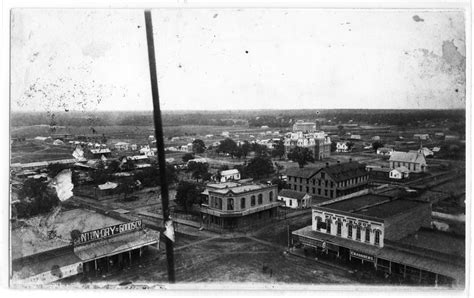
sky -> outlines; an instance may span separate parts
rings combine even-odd
[[[466,108],[466,70],[465,16],[462,10],[436,10],[394,9],[390,10],[334,9],[177,9],[156,9],[152,11],[161,109],[168,110],[292,109],[372,108],[377,109],[437,109]],[[152,110],[152,102],[143,10],[109,9],[14,9],[11,16],[11,111],[57,111]]]

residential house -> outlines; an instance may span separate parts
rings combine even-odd
[[[349,146],[348,148],[347,142],[337,142],[336,145],[336,152],[348,152],[349,150]]]
[[[302,192],[295,191],[287,189],[283,189],[279,192],[278,196],[278,200],[284,202],[286,207],[294,209],[298,209],[307,208],[311,207],[311,198],[312,198],[309,194]]]
[[[121,151],[125,151],[129,150],[129,148],[130,144],[126,142],[119,142],[114,145],[114,146],[116,150]]]
[[[236,169],[232,169],[228,170],[225,170],[220,172],[221,178],[220,177],[220,182],[226,182],[231,181],[240,180],[241,176],[239,171]]]
[[[414,139],[425,140],[429,140],[430,138],[429,134],[414,134]]]
[[[405,166],[401,166],[391,170],[389,173],[389,177],[393,179],[404,179],[409,177],[409,170]]]
[[[409,171],[417,173],[426,171],[427,164],[425,158],[423,154],[418,152],[400,152],[396,151],[391,154],[389,161],[390,167],[392,170],[401,166],[405,166]]]
[[[378,155],[387,156],[391,155],[394,151],[394,149],[392,148],[386,147],[382,147],[377,149],[377,153]]]

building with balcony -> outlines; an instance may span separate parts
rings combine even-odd
[[[232,230],[243,230],[250,229],[255,226],[271,220],[277,217],[278,213],[277,207],[283,204],[277,200],[278,190],[276,185],[268,185],[249,183],[225,182],[227,183],[214,183],[208,184],[203,194],[203,203],[200,210],[203,224],[206,228],[219,231]]]
[[[312,249],[317,254],[331,255],[338,259],[356,265],[381,271],[387,275],[419,284],[442,285],[464,284],[464,253],[465,243],[464,239],[447,233],[431,229],[431,206],[429,202],[420,201],[393,196],[371,193],[360,196],[321,204],[313,206],[312,215],[312,225],[292,232],[292,244]]]
[[[287,170],[288,184],[288,188],[295,191],[304,192],[316,197],[321,198],[332,199],[354,193],[367,188],[369,176],[366,170],[365,165],[350,161],[346,163],[339,163],[331,165],[327,162],[325,167],[319,168],[295,168]]]

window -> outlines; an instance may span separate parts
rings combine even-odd
[[[366,228],[365,233],[365,242],[370,242],[370,232],[371,232],[369,228]]]
[[[361,239],[361,230],[360,226],[357,226],[356,231],[356,240],[360,241]]]
[[[342,223],[340,221],[338,222],[337,223],[337,235],[340,236],[341,236],[342,227]]]
[[[323,222],[321,218],[319,217],[317,217],[315,218],[316,222],[316,228],[319,232],[320,229],[326,229],[326,222]]]
[[[331,220],[329,219],[328,218],[326,222],[327,228],[327,233],[330,234],[331,232]]]
[[[321,190],[322,189],[318,188],[318,195],[321,195]]]
[[[306,184],[309,184],[309,178],[306,179]]]
[[[325,187],[328,187],[328,180],[325,180]]]
[[[318,186],[321,186],[321,181],[322,180],[318,179]]]
[[[309,187],[307,185],[306,190],[306,192],[309,193]]]
[[[302,186],[300,184],[299,191],[302,192]]]
[[[245,209],[246,207],[246,198],[241,198],[241,209]]]
[[[315,188],[313,186],[312,191],[312,193],[315,194]]]
[[[350,223],[347,225],[348,229],[348,238],[352,238],[353,231],[353,227],[351,223]]]
[[[294,189],[296,192],[297,188],[297,185],[294,185]]]
[[[269,201],[272,202],[273,200],[273,193],[274,192],[270,191],[269,196]]]
[[[328,195],[328,191],[329,190],[325,189],[325,194],[324,194],[327,198]]]
[[[379,245],[380,243],[380,232],[381,231],[377,230],[373,233],[375,233],[375,240],[374,238],[375,245]]]
[[[323,171],[321,174],[321,178],[324,179],[325,179],[325,174]]]
[[[330,186],[332,189],[334,187],[334,183],[335,182],[331,181]]]
[[[260,194],[258,196],[258,204],[262,204],[263,202],[263,196],[264,195]]]
[[[314,185],[315,185],[316,180],[314,179],[312,179],[313,186]]]
[[[234,210],[234,200],[232,198],[228,198],[227,201],[227,210]]]
[[[302,178],[300,176],[300,183],[302,183]]]
[[[293,199],[292,201],[290,198],[289,202],[289,206],[292,206]]]
[[[251,198],[251,206],[255,206],[256,202],[256,199],[254,195],[252,195]]]
[[[330,196],[332,199],[334,194],[333,190],[330,190]]]

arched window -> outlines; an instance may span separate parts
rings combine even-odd
[[[241,209],[245,209],[246,207],[246,199],[245,198],[241,198]]]
[[[365,230],[365,242],[370,242],[370,235],[371,231],[369,227],[368,226]]]
[[[321,228],[325,228],[325,223],[323,222],[321,217],[317,216],[315,218],[316,225],[316,229],[319,231]]]
[[[272,202],[273,200],[273,193],[274,192],[270,191],[269,196],[269,201]]]
[[[256,199],[254,195],[252,195],[251,198],[251,206],[255,206],[256,202]]]
[[[342,223],[343,222],[339,221],[337,223],[337,235],[340,236],[341,236],[342,230]]]
[[[233,198],[228,198],[227,201],[227,210],[234,210],[234,202]]]
[[[332,223],[331,219],[327,219],[326,222],[327,227],[326,230],[329,235],[331,232],[331,223]]]
[[[264,195],[260,194],[258,196],[258,204],[262,204],[263,202],[263,196]]]
[[[348,238],[352,238],[353,236],[353,227],[352,223],[348,223],[347,225],[348,231]]]
[[[358,225],[356,228],[356,240],[360,241],[361,239],[361,227]]]
[[[375,245],[379,245],[380,243],[380,236],[381,232],[379,230],[375,230],[374,232],[375,236],[374,239],[375,237],[374,241]]]

